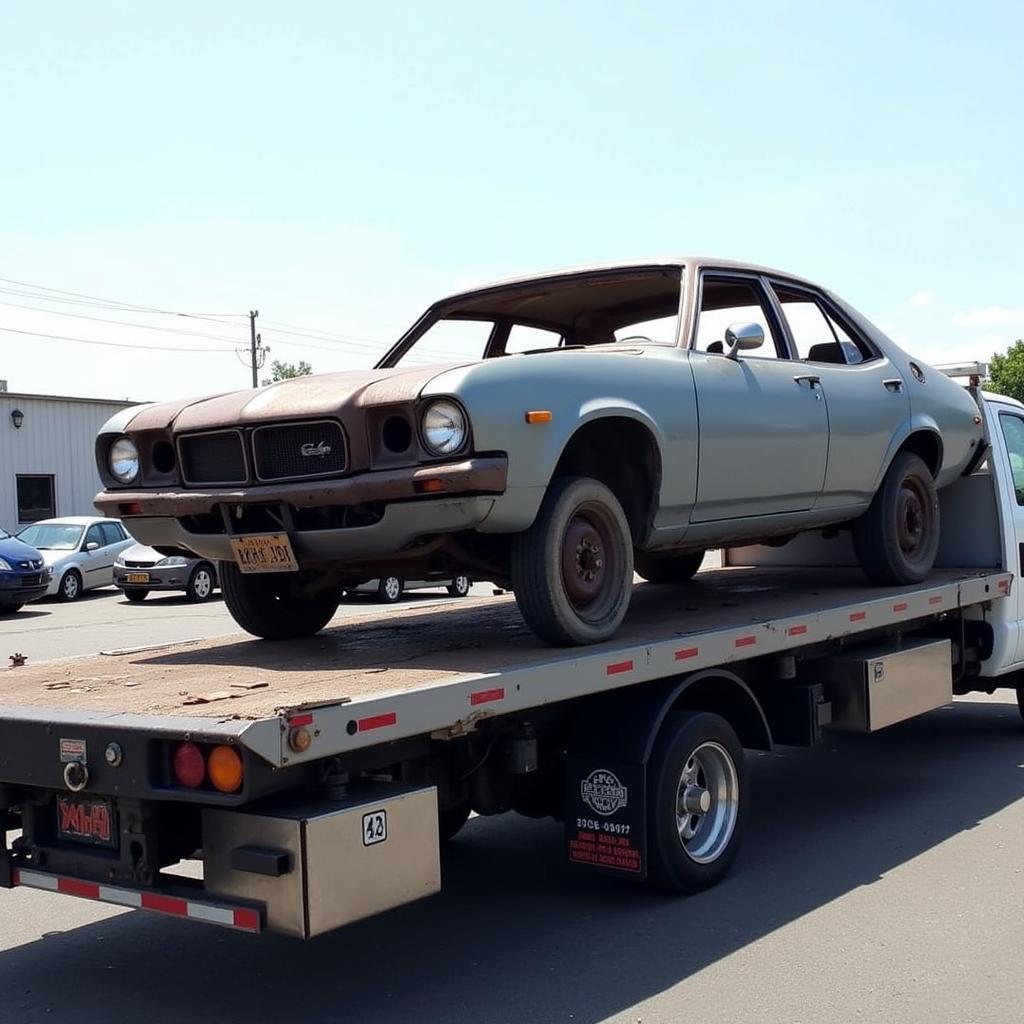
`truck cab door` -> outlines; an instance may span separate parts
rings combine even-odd
[[[758,275],[712,271],[702,274],[695,336],[689,353],[696,389],[699,429],[697,496],[690,521],[705,522],[805,511],[817,502],[824,483],[829,440],[828,416],[821,392],[802,364],[791,359],[784,334]],[[735,359],[726,354],[725,330],[742,322],[760,325],[765,342],[755,350],[737,352]]]

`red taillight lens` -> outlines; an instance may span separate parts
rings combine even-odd
[[[184,787],[194,789],[202,785],[206,775],[206,763],[202,752],[198,746],[191,742],[185,742],[178,745],[173,756],[173,768],[175,779]]]

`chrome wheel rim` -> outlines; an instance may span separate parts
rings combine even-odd
[[[210,573],[204,569],[198,571],[195,576],[193,583],[193,590],[196,596],[204,599],[210,595],[212,588],[212,581]]]
[[[707,741],[696,748],[686,761],[677,788],[675,806],[676,824],[680,842],[688,856],[697,863],[706,864],[713,862],[725,851],[734,832],[739,812],[739,778],[733,759],[725,748],[713,741]]]
[[[395,577],[387,577],[384,582],[384,591],[389,600],[397,600],[401,594],[401,583],[399,579]]]

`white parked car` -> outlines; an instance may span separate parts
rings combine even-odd
[[[75,600],[86,590],[113,585],[113,564],[119,553],[136,543],[118,520],[98,517],[72,516],[44,520],[30,525],[17,534],[18,539],[38,550],[53,574],[46,594],[67,602]]]
[[[209,600],[216,586],[216,569],[214,563],[209,560],[181,555],[164,556],[152,548],[137,543],[122,551],[114,562],[114,584],[121,589],[129,601],[141,602],[153,591],[183,591],[189,601],[197,603]]]
[[[370,580],[355,587],[346,588],[346,594],[373,594],[381,603],[394,603],[400,600],[405,591],[434,588],[445,588],[452,597],[466,597],[470,592],[471,581],[467,575],[459,575],[451,578],[427,580],[405,580],[395,576],[389,576]]]

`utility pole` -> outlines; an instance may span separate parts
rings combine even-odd
[[[252,376],[252,388],[256,389],[258,386],[258,373],[259,363],[258,354],[261,340],[256,331],[256,320],[259,315],[258,310],[249,310],[250,330],[250,352]]]

